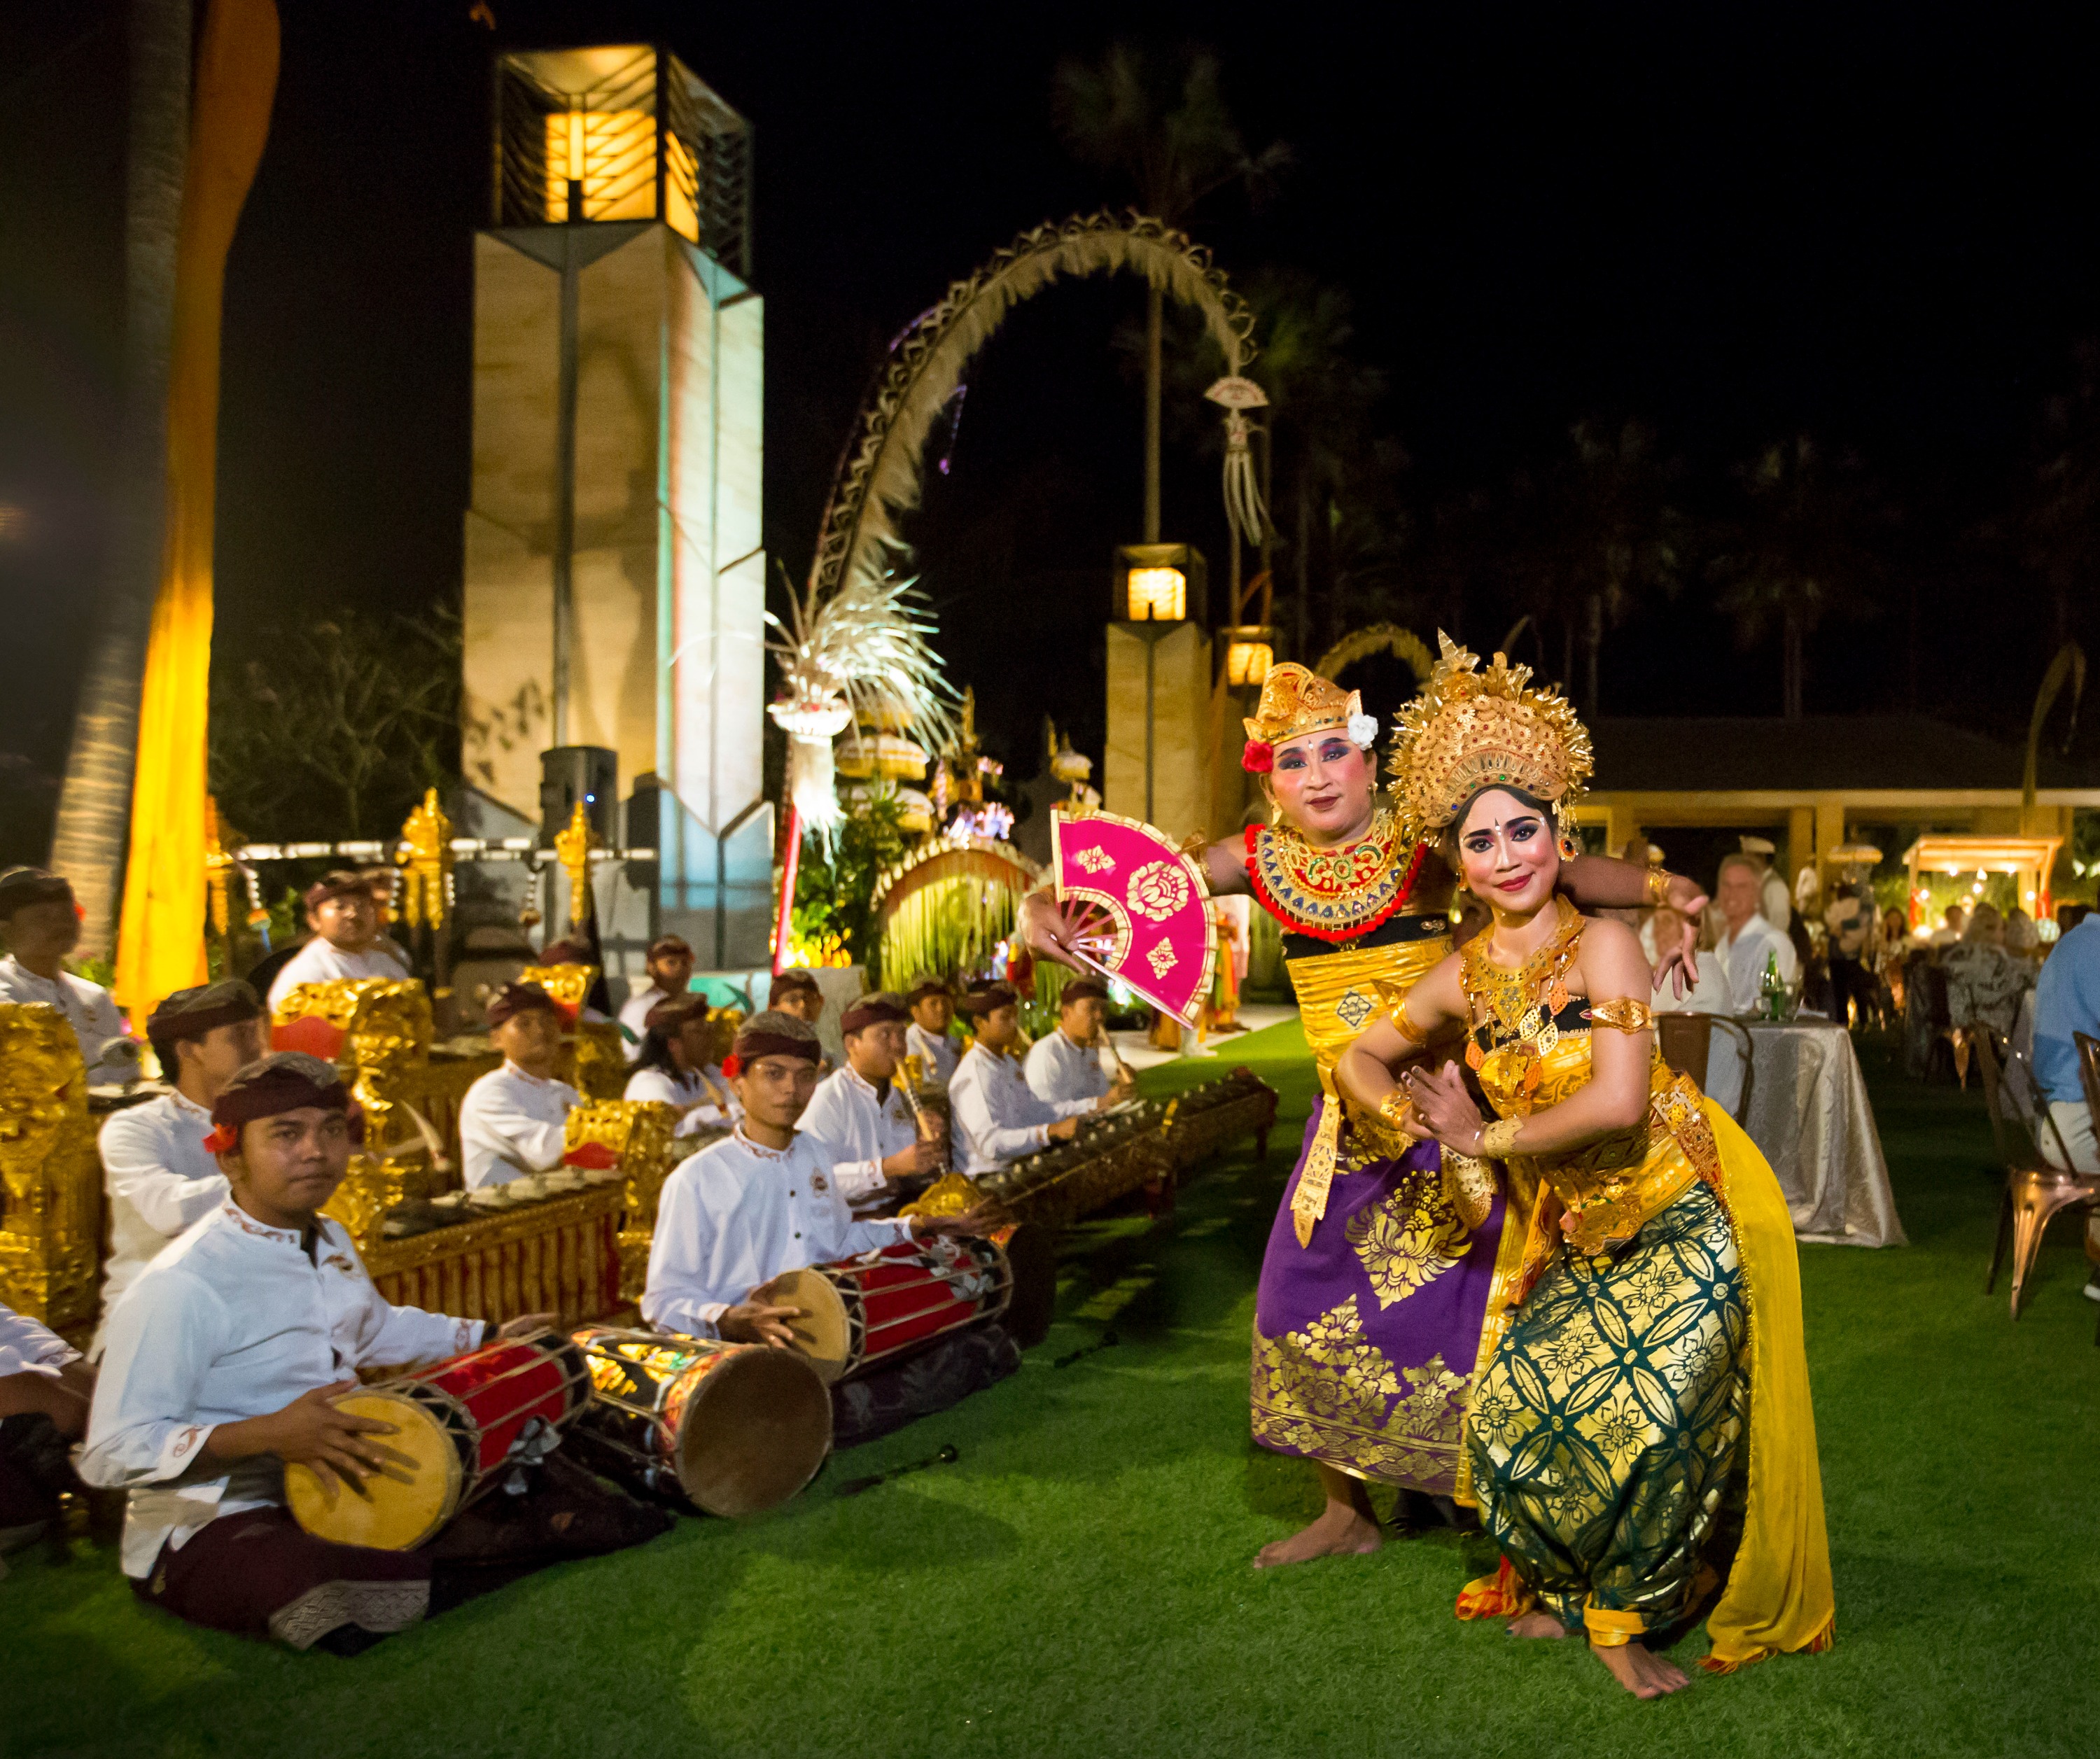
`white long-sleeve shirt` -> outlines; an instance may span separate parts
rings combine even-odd
[[[691,1070],[678,1076],[655,1067],[638,1070],[630,1078],[623,1093],[627,1100],[659,1102],[677,1107],[693,1107],[681,1118],[673,1133],[681,1136],[694,1134],[702,1129],[731,1124],[741,1118],[743,1110],[717,1065],[711,1065],[704,1071]]]
[[[799,1133],[784,1152],[754,1144],[740,1128],[735,1135],[699,1151],[673,1171],[662,1188],[641,1311],[645,1321],[663,1331],[712,1338],[721,1315],[759,1285],[786,1272],[876,1250],[912,1238],[910,1219],[881,1219],[855,1221],[827,1171],[820,1148]]]
[[[1029,1087],[1020,1060],[976,1043],[962,1056],[949,1088],[954,1157],[960,1170],[968,1175],[992,1170],[1046,1145],[1050,1123],[1095,1110],[1092,1099],[1056,1102],[1039,1099]]]
[[[848,1064],[820,1082],[797,1125],[800,1135],[811,1139],[830,1162],[834,1180],[849,1205],[876,1198],[888,1189],[881,1162],[889,1157],[913,1147],[918,1139],[916,1124],[905,1098],[889,1083],[879,1091]]]
[[[273,1013],[289,991],[298,984],[346,979],[381,978],[397,981],[409,979],[412,975],[383,941],[361,953],[346,953],[317,935],[303,945],[280,971],[271,983],[267,1002]]]
[[[103,1125],[98,1140],[108,1202],[111,1250],[104,1267],[101,1315],[90,1355],[99,1359],[104,1349],[114,1306],[161,1250],[225,1199],[229,1184],[204,1142],[213,1128],[210,1111],[176,1091],[111,1115]]]
[[[929,1084],[945,1090],[953,1078],[960,1056],[955,1040],[945,1034],[933,1035],[915,1021],[906,1027],[907,1053],[920,1058]]]
[[[137,1080],[139,1072],[136,1042],[129,1038],[126,1021],[104,988],[62,970],[55,981],[45,979],[10,955],[0,960],[0,1002],[18,1004],[40,1003],[55,1007],[65,1016],[75,1034],[90,1085]]]
[[[39,1321],[0,1303],[0,1378],[23,1373],[38,1373],[55,1379],[61,1367],[79,1359],[80,1353]]]
[[[77,1469],[90,1484],[130,1490],[120,1563],[129,1576],[144,1577],[165,1542],[178,1548],[213,1519],[283,1501],[281,1461],[254,1456],[226,1468],[205,1457],[205,1444],[216,1426],[276,1413],[311,1390],[352,1378],[360,1366],[431,1362],[479,1346],[484,1324],[388,1304],[379,1296],[344,1228],[324,1217],[316,1223],[310,1254],[298,1233],[263,1225],[228,1198],[154,1259],[114,1314]]]
[[[1108,1093],[1111,1082],[1097,1047],[1076,1045],[1060,1027],[1037,1042],[1028,1053],[1024,1070],[1027,1085],[1038,1098],[1054,1103],[1081,1099],[1093,1100]]]
[[[1798,958],[1789,939],[1759,915],[1754,915],[1733,935],[1724,932],[1710,956],[1719,964],[1727,981],[1730,1012],[1740,1014],[1755,1013],[1762,1006],[1762,983],[1769,958],[1776,957],[1780,976],[1790,983],[1798,972]]]
[[[567,1113],[582,1101],[576,1089],[557,1079],[535,1078],[506,1060],[505,1065],[474,1081],[462,1101],[459,1115],[463,1182],[469,1190],[505,1184],[530,1172],[547,1170],[562,1163]]]

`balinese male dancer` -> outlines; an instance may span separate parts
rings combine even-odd
[[[1321,1090],[1268,1245],[1257,1293],[1252,1382],[1253,1434],[1261,1445],[1312,1461],[1326,1497],[1322,1512],[1299,1532],[1263,1548],[1258,1567],[1378,1549],[1383,1541],[1365,1483],[1470,1502],[1461,1453],[1467,1386],[1480,1361],[1485,1320],[1508,1299],[1507,1251],[1521,1245],[1522,1228],[1506,1228],[1504,1194],[1484,1163],[1412,1141],[1374,1116],[1345,1115],[1333,1078],[1336,1060],[1365,1025],[1398,1007],[1413,982],[1449,951],[1449,874],[1406,837],[1379,791],[1373,752],[1378,730],[1357,696],[1294,663],[1272,668],[1247,732],[1243,765],[1258,776],[1278,822],[1207,848],[1203,867],[1214,895],[1249,892],[1277,920]],[[1577,857],[1566,866],[1565,883],[1578,902],[1596,907],[1670,902],[1694,921],[1705,898],[1691,882],[1602,857]],[[1067,926],[1047,890],[1026,901],[1022,932],[1038,952],[1070,964]],[[1689,936],[1657,973],[1688,955]]]

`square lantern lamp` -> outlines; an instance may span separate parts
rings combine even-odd
[[[1191,545],[1180,544],[1123,545],[1115,552],[1113,618],[1121,622],[1176,624],[1193,619],[1202,622],[1207,607],[1207,571],[1202,555]]]
[[[1264,625],[1228,626],[1218,633],[1224,645],[1225,677],[1229,687],[1260,690],[1275,663],[1273,630]]]

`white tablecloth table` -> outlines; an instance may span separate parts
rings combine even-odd
[[[1706,1091],[1736,1118],[1771,1164],[1787,1200],[1798,1240],[1812,1242],[1874,1246],[1907,1243],[1889,1184],[1886,1166],[1862,1073],[1849,1033],[1837,1023],[1802,1017],[1788,1023],[1715,1021],[1711,1038]],[[1745,1082],[1742,1047],[1746,1028],[1750,1064]]]

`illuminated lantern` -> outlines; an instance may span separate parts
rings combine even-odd
[[[1220,632],[1227,641],[1225,671],[1227,682],[1231,687],[1259,689],[1264,682],[1275,661],[1268,628],[1259,625],[1229,628]]]

